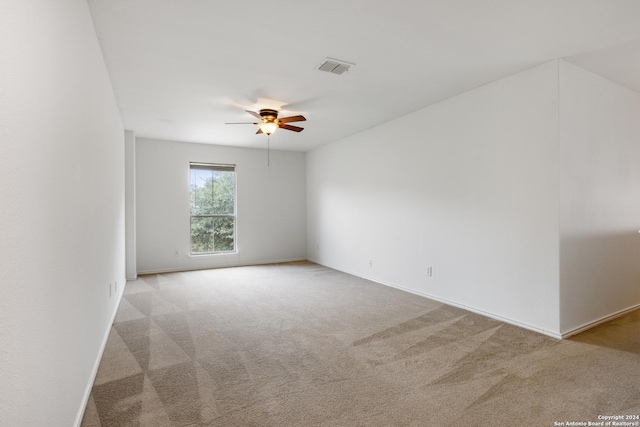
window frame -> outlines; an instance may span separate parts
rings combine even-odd
[[[197,257],[237,253],[237,164],[208,163],[206,162],[189,162],[189,255]],[[193,170],[206,170],[228,172],[233,172],[233,213],[229,214],[193,214],[191,209],[192,187],[191,175]],[[221,251],[203,252],[193,252],[193,237],[192,230],[193,218],[232,218],[233,222],[233,249]],[[215,250],[215,242],[214,247]]]

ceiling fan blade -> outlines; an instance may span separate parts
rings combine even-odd
[[[261,114],[248,110],[244,110],[248,113],[261,120],[262,120],[262,116],[259,115]]]
[[[262,134],[263,133],[262,129],[259,128],[257,132],[255,133],[258,134]]]
[[[300,132],[305,129],[297,126],[282,124],[278,126],[281,129],[283,129],[298,132]]]
[[[229,124],[251,124],[256,125],[259,123],[247,122],[231,122],[227,123],[224,123],[228,125]]]
[[[304,116],[300,115],[296,115],[296,116],[287,117],[279,119],[277,120],[281,123],[297,122],[302,121],[306,121],[306,119]]]

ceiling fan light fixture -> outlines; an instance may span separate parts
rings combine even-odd
[[[278,127],[277,123],[272,122],[264,122],[259,124],[259,127],[264,134],[271,135]]]

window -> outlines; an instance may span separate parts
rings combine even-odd
[[[226,165],[195,163],[190,163],[190,220],[191,254],[205,254],[235,251],[236,218],[235,209],[235,165]]]

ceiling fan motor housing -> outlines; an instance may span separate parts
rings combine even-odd
[[[270,109],[261,109],[260,112],[260,116],[267,121],[273,121],[277,119],[278,113],[276,110]]]

